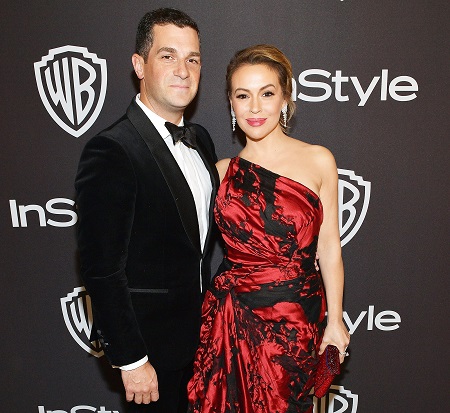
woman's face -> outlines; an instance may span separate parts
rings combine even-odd
[[[253,140],[260,140],[267,136],[280,127],[279,122],[281,109],[286,103],[279,81],[277,73],[264,64],[251,65],[247,64],[242,66],[232,75],[231,82],[230,103],[235,112],[238,125],[243,130],[247,137]]]

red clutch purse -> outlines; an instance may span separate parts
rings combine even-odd
[[[327,345],[325,351],[319,356],[319,360],[317,369],[314,381],[314,395],[318,398],[322,398],[328,391],[335,377],[340,373],[340,369],[339,350],[336,346],[331,345]]]

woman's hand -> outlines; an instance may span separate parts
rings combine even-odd
[[[335,346],[339,349],[340,357],[340,364],[344,361],[345,356],[348,355],[347,348],[350,342],[350,335],[342,320],[338,322],[328,323],[327,327],[326,327],[321,345],[320,344],[319,354],[322,354],[325,350],[326,346],[330,344]]]

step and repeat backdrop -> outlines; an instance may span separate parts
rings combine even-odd
[[[1,255],[0,324],[1,328],[0,411],[7,413],[119,413],[125,411],[120,375],[108,365],[97,342],[89,342],[92,320],[90,300],[80,280],[75,235],[77,220],[73,183],[80,153],[87,140],[121,116],[138,89],[131,63],[137,23],[146,11],[163,6],[178,7],[192,16],[200,25],[203,63],[200,93],[186,114],[189,119],[205,126],[213,137],[219,158],[237,155],[242,147],[240,137],[232,134],[225,84],[225,68],[235,51],[256,43],[274,43],[291,59],[294,71],[293,96],[298,108],[289,134],[302,140],[326,146],[335,154],[339,170],[340,229],[346,273],[344,320],[353,336],[343,372],[326,397],[315,401],[315,413],[361,413],[446,412],[449,408],[448,292],[449,154],[449,29],[450,2],[417,0],[401,1],[338,0],[246,1],[110,1],[97,2],[81,1],[9,2],[3,3],[0,30],[2,64],[0,68],[2,113],[0,124],[1,164],[0,222],[2,242]],[[213,265],[221,261],[218,247]]]

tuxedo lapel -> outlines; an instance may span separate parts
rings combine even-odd
[[[197,140],[197,150],[207,169],[210,175],[211,182],[212,186],[212,193],[210,201],[209,210],[208,231],[207,236],[205,242],[205,249],[203,253],[205,253],[209,244],[209,240],[212,232],[214,217],[213,210],[214,206],[215,198],[219,184],[219,177],[217,169],[213,160],[210,154],[205,147],[201,139],[199,137]],[[191,123],[185,121],[185,125],[191,125]]]
[[[133,99],[127,111],[127,116],[145,142],[163,175],[175,201],[182,222],[189,239],[201,255],[200,237],[195,202],[188,184],[182,172],[167,146],[156,129],[148,118]]]

